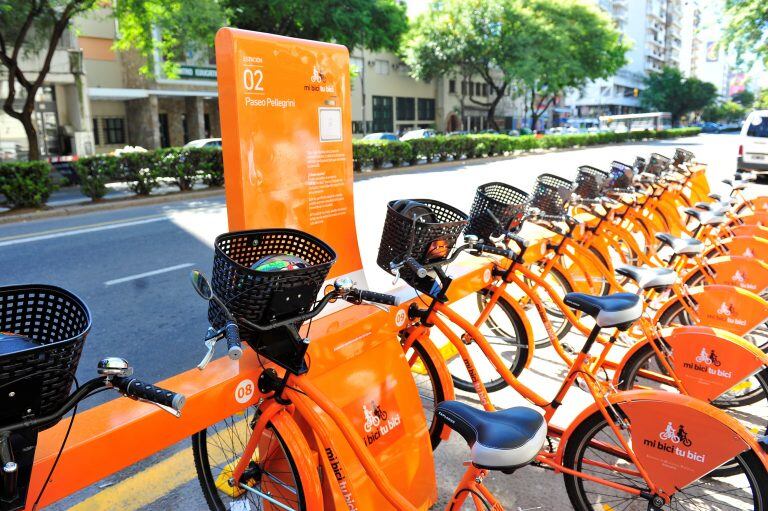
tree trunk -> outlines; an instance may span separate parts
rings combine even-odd
[[[532,89],[531,92],[530,113],[531,115],[530,129],[535,131],[536,124],[539,118],[539,113],[538,115],[535,106],[535,90]]]
[[[487,117],[489,127],[497,131],[501,131],[496,121],[495,116],[495,111],[502,98],[504,94],[503,88],[501,92],[497,91],[497,94],[495,98],[491,103],[488,110]]]
[[[30,161],[39,160],[41,157],[38,134],[34,125],[32,117],[33,112],[23,111],[19,119],[25,131],[27,138],[29,147],[28,160]]]

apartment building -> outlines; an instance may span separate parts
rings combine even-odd
[[[617,27],[633,46],[627,54],[628,63],[612,77],[590,83],[583,89],[568,96],[567,103],[574,111],[575,115],[583,117],[596,117],[600,115],[633,113],[639,111],[641,94],[644,87],[643,82],[648,73],[660,71],[664,66],[680,67],[683,41],[683,26],[688,22],[684,19],[683,0],[596,0],[599,6],[612,17]]]

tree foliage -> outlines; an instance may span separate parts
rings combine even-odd
[[[479,75],[493,92],[491,101],[468,96],[472,103],[489,108],[488,117],[491,125],[495,125],[495,109],[502,97],[511,87],[527,89],[530,93],[534,122],[566,88],[582,86],[587,81],[611,75],[625,63],[626,45],[621,42],[619,33],[613,28],[611,19],[589,3],[560,0],[446,0],[433,2],[429,10],[415,21],[405,40],[403,55],[415,78],[426,79],[446,74],[457,74],[463,79]]]
[[[407,30],[408,22],[404,3],[396,0],[313,0],[309,2],[305,0],[222,0],[223,5],[231,12],[231,24],[239,28],[315,40],[335,42],[346,46],[351,49],[363,46],[372,50],[385,50],[396,51],[399,47],[401,35]]]
[[[754,109],[768,109],[768,88],[766,89],[762,89],[759,94],[753,105]]]
[[[653,110],[671,112],[673,126],[677,126],[682,116],[688,113],[701,110],[712,103],[718,94],[715,85],[695,78],[685,78],[679,69],[668,67],[664,67],[661,72],[650,74],[645,81],[646,87],[641,96],[641,102],[644,107]]]
[[[754,54],[760,57],[764,62],[768,64],[768,3],[764,0],[726,0],[726,14],[728,18],[725,34],[726,40],[734,45],[740,55]]]
[[[168,76],[175,76],[178,71],[178,62],[183,60],[187,51],[193,51],[212,47],[216,31],[227,24],[228,12],[217,0],[116,0],[114,8],[120,29],[120,36],[115,45],[118,50],[134,49],[145,58],[146,62],[140,69],[143,74],[154,75],[158,70],[154,69],[155,53],[161,57],[163,72]]]
[[[738,122],[743,120],[746,114],[747,110],[743,105],[733,101],[729,101],[721,103],[709,105],[702,110],[702,120],[710,122],[726,122],[724,123]]]
[[[742,91],[734,94],[731,96],[731,100],[745,107],[749,108],[754,104],[755,100],[755,94],[746,89]]]

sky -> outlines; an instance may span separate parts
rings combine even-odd
[[[429,0],[406,0],[408,11],[409,16],[412,17],[416,16],[421,13],[425,11],[429,3]]]

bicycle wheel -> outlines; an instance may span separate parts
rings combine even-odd
[[[501,296],[484,324],[480,325],[480,330],[490,345],[504,361],[509,363],[509,369],[516,377],[523,371],[528,355],[528,339],[523,321],[515,309]],[[494,392],[507,387],[507,382],[500,376],[498,371],[475,342],[466,346],[475,365],[477,376],[489,392]],[[460,356],[456,355],[446,362],[448,369],[451,374],[455,387],[467,392],[475,392],[474,387],[468,375],[467,368]],[[481,311],[489,299],[486,292],[481,291],[476,294],[478,307]],[[464,332],[457,332],[458,336]]]
[[[253,406],[193,435],[192,446],[194,461],[199,481],[208,506],[213,511],[229,511],[235,509],[258,511],[276,511],[281,508],[256,494],[229,486],[227,482],[245,447],[258,417]],[[248,469],[248,486],[270,497],[293,511],[307,511],[302,489],[302,477],[290,451],[277,429],[269,422],[263,433]]]
[[[446,426],[435,420],[436,405],[445,400],[445,386],[452,383],[443,381],[434,361],[424,346],[417,339],[405,356],[411,368],[411,374],[415,381],[418,390],[428,427],[433,451],[441,441],[441,433]]]
[[[711,473],[676,492],[672,497],[670,504],[664,506],[661,510],[694,510],[743,511],[747,510],[768,511],[768,474],[759,458],[751,449],[734,458],[736,473],[726,477],[719,477]],[[610,449],[624,450],[602,414],[598,410],[581,423],[573,433],[565,449],[563,460],[564,466],[591,476],[648,491],[644,480],[631,474],[637,468],[625,457],[617,457]],[[613,488],[572,475],[564,474],[565,486],[572,505],[576,511],[612,510],[645,511],[650,510],[649,501],[640,496],[629,494]],[[606,467],[616,466],[618,470],[611,470]]]

